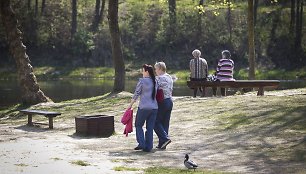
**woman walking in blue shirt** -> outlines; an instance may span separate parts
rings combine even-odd
[[[135,121],[136,133],[136,138],[139,145],[134,150],[142,150],[146,152],[150,152],[153,147],[153,131],[157,114],[158,105],[157,104],[156,97],[157,85],[154,74],[153,67],[150,65],[144,64],[142,70],[143,78],[140,78],[129,106],[130,109],[140,96],[140,99]],[[146,124],[146,131],[144,136],[143,128],[145,122]]]

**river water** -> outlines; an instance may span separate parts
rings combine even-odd
[[[113,80],[107,79],[65,79],[63,80],[42,80],[38,81],[39,84],[43,92],[55,102],[57,102],[74,99],[86,98],[105,94],[106,93],[111,92],[113,85]],[[20,92],[17,80],[0,80],[0,109],[4,107],[19,103],[20,101]],[[191,96],[194,92],[188,88],[185,81],[179,80],[180,81],[175,81],[174,85],[173,96]],[[306,80],[297,81],[295,80],[293,81],[282,81],[278,89],[288,89],[306,87]],[[126,91],[130,92],[134,92],[135,85],[137,84],[137,79],[131,80],[126,79]],[[207,95],[211,97],[211,89],[207,89]],[[235,93],[234,89],[228,92],[229,95]]]

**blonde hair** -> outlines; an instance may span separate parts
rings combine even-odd
[[[163,71],[164,73],[166,70],[166,64],[163,62],[156,62],[154,66],[154,67],[159,69]]]
[[[192,54],[195,58],[199,58],[201,55],[201,54],[200,50],[196,49],[192,52]]]

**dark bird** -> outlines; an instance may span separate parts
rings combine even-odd
[[[184,165],[189,169],[194,169],[194,170],[198,168],[198,165],[194,162],[190,160],[189,161],[189,156],[187,153],[185,156]]]

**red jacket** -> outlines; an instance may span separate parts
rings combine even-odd
[[[121,119],[121,121],[125,126],[126,124],[124,131],[124,135],[125,133],[127,137],[129,132],[130,134],[133,130],[133,110],[134,109],[130,108],[126,110]]]

